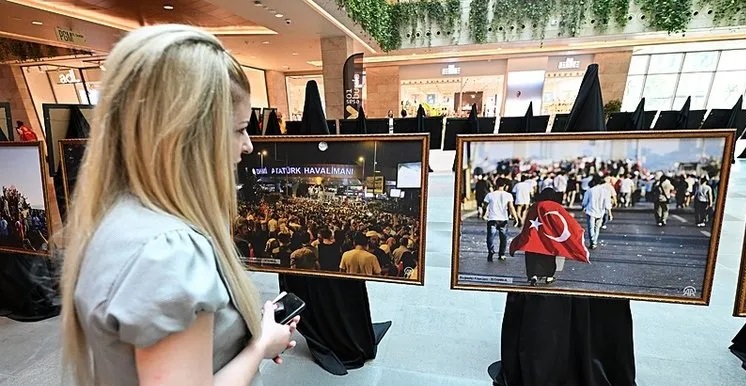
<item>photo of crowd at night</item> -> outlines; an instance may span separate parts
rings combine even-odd
[[[411,136],[362,139],[358,137],[253,138],[254,152],[245,155],[238,168],[239,213],[233,224],[235,242],[249,269],[328,276],[339,276],[419,284],[423,283],[425,201],[427,166],[427,136]]]
[[[646,133],[633,138],[605,139],[601,136],[582,138],[564,136],[515,140],[468,140],[469,151],[462,151],[463,178],[459,195],[452,286],[477,286],[497,290],[524,290],[540,292],[568,292],[667,301],[708,302],[710,290],[729,163],[726,159],[728,132],[664,138]]]
[[[33,254],[48,254],[49,225],[48,210],[43,181],[43,174],[40,143],[21,144],[17,143],[0,143],[0,250]]]

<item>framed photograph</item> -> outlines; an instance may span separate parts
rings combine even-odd
[[[238,169],[239,214],[232,225],[236,245],[248,268],[252,270],[315,276],[338,277],[422,285],[424,281],[428,147],[428,135],[370,136],[356,135],[334,136],[262,136],[253,138],[253,153],[245,155]]]
[[[51,231],[51,220],[49,212],[49,200],[45,186],[46,171],[41,142],[0,142],[0,251],[6,251],[45,256],[49,254],[49,239]]]
[[[709,302],[727,187],[734,139],[733,130],[684,131],[485,136],[458,136],[457,156],[463,172],[457,174],[451,288],[460,289],[575,295],[705,305]]]
[[[69,207],[71,198],[74,191],[75,183],[77,179],[78,172],[82,164],[87,142],[87,139],[68,139],[59,141],[59,153],[61,156],[61,165],[64,199],[65,213],[67,207]]]
[[[746,317],[746,233],[743,241],[743,245],[740,269],[739,273],[738,288],[736,294],[736,299],[733,316],[740,317]]]
[[[92,122],[94,109],[94,105],[51,104],[42,104],[45,133],[45,148],[47,160],[47,168],[50,176],[55,176],[61,172],[61,157],[57,150],[58,141],[68,139],[87,138],[90,130],[90,122]],[[58,196],[64,193],[57,191]]]

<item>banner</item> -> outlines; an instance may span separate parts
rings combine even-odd
[[[254,168],[254,173],[259,177],[293,176],[298,177],[315,177],[338,178],[358,178],[362,172],[361,168],[355,165],[333,164],[320,164],[316,165],[289,166],[281,167],[274,167]]]
[[[374,177],[366,177],[366,185],[368,192],[376,194],[382,194],[384,191],[384,177],[380,176]]]
[[[362,102],[362,92],[364,83],[363,66],[363,53],[351,55],[346,61],[343,68],[344,103],[344,119],[356,119],[358,115],[358,109]]]

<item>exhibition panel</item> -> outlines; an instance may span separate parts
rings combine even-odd
[[[233,225],[235,239],[240,253],[251,270],[331,277],[341,277],[422,285],[424,277],[427,170],[428,136],[421,135],[365,136],[346,135],[342,136],[299,136],[281,137],[265,136],[253,138],[254,152],[245,154],[239,168],[239,215]]]
[[[458,160],[466,169],[462,176],[457,174],[453,247],[452,288],[520,292],[555,293],[706,305],[709,301],[732,154],[734,130],[710,130],[699,132],[685,131],[495,136],[458,136]],[[461,201],[465,181],[476,194]],[[467,157],[466,146],[471,146],[471,158]],[[495,190],[484,189],[491,184]]]

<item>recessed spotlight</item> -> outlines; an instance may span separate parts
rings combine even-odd
[[[276,13],[275,16],[276,18],[280,18],[284,17],[284,14],[278,13]]]
[[[261,1],[257,0],[255,2],[254,0],[254,5],[257,7],[262,7],[263,5]]]
[[[174,8],[174,6],[172,5],[165,5],[162,7],[166,10],[173,10]]]
[[[297,56],[300,54],[296,52],[294,52],[293,51],[292,56]]]
[[[262,44],[267,45],[271,43],[268,41],[263,41]]]
[[[276,10],[272,9],[268,9],[268,12],[272,14],[275,14],[276,12]]]
[[[35,25],[43,25],[43,22],[39,21],[32,21],[32,24]]]

